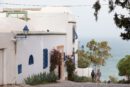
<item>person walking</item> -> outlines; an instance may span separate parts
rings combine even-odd
[[[96,81],[99,82],[100,82],[100,80],[101,74],[100,69],[98,69],[96,75]]]
[[[92,82],[96,81],[95,80],[95,73],[93,69],[91,73]]]

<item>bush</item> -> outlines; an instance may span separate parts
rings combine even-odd
[[[117,78],[113,76],[109,76],[110,81],[113,83],[117,83],[118,81],[118,79]]]
[[[129,80],[121,79],[123,80],[119,80],[118,83],[125,84],[129,84],[130,82],[130,80]]]
[[[79,82],[91,82],[92,81],[91,78],[83,76],[80,76],[74,75],[72,81]]]
[[[73,78],[74,73],[75,69],[75,65],[72,60],[72,59],[68,57],[65,63],[66,63],[67,70],[68,80],[72,80]]]
[[[35,75],[30,76],[25,79],[25,83],[30,85],[34,85],[46,83],[56,82],[56,81],[58,77],[54,74],[56,73],[52,72],[47,74],[46,73],[42,73]]]
[[[57,82],[55,81],[59,78],[54,74],[56,73],[52,72],[48,74],[47,77],[47,81],[50,82]]]

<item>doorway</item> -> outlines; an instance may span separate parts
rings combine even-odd
[[[58,78],[61,79],[61,67],[62,66],[58,65]]]

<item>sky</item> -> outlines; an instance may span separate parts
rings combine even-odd
[[[19,8],[25,7],[29,7],[27,6],[26,5],[40,5],[40,7],[51,6],[55,5],[59,6],[66,5],[73,5],[71,6],[79,5],[83,5],[82,6],[78,7],[69,7],[73,14],[74,15],[76,16],[77,22],[77,30],[79,38],[79,39],[92,38],[113,38],[122,39],[119,37],[121,29],[120,31],[115,25],[113,19],[114,12],[113,12],[109,14],[108,11],[108,6],[104,4],[107,4],[106,0],[101,0],[101,4],[103,4],[101,9],[99,13],[99,16],[98,21],[95,21],[95,18],[93,14],[94,13],[94,9],[92,9],[92,7],[93,3],[97,0],[0,0],[1,3],[5,3],[18,4],[26,4],[24,5],[13,5],[1,4],[0,6],[3,7],[21,7]],[[116,11],[120,12],[127,13],[127,11],[121,11],[121,10],[119,7]],[[31,6],[34,7],[38,7],[36,6]],[[86,5],[88,6],[83,6],[84,5]]]

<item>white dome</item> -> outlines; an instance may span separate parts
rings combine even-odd
[[[0,32],[6,32],[19,31],[23,31],[23,29],[26,24],[26,22],[17,18],[1,17],[0,18]]]

